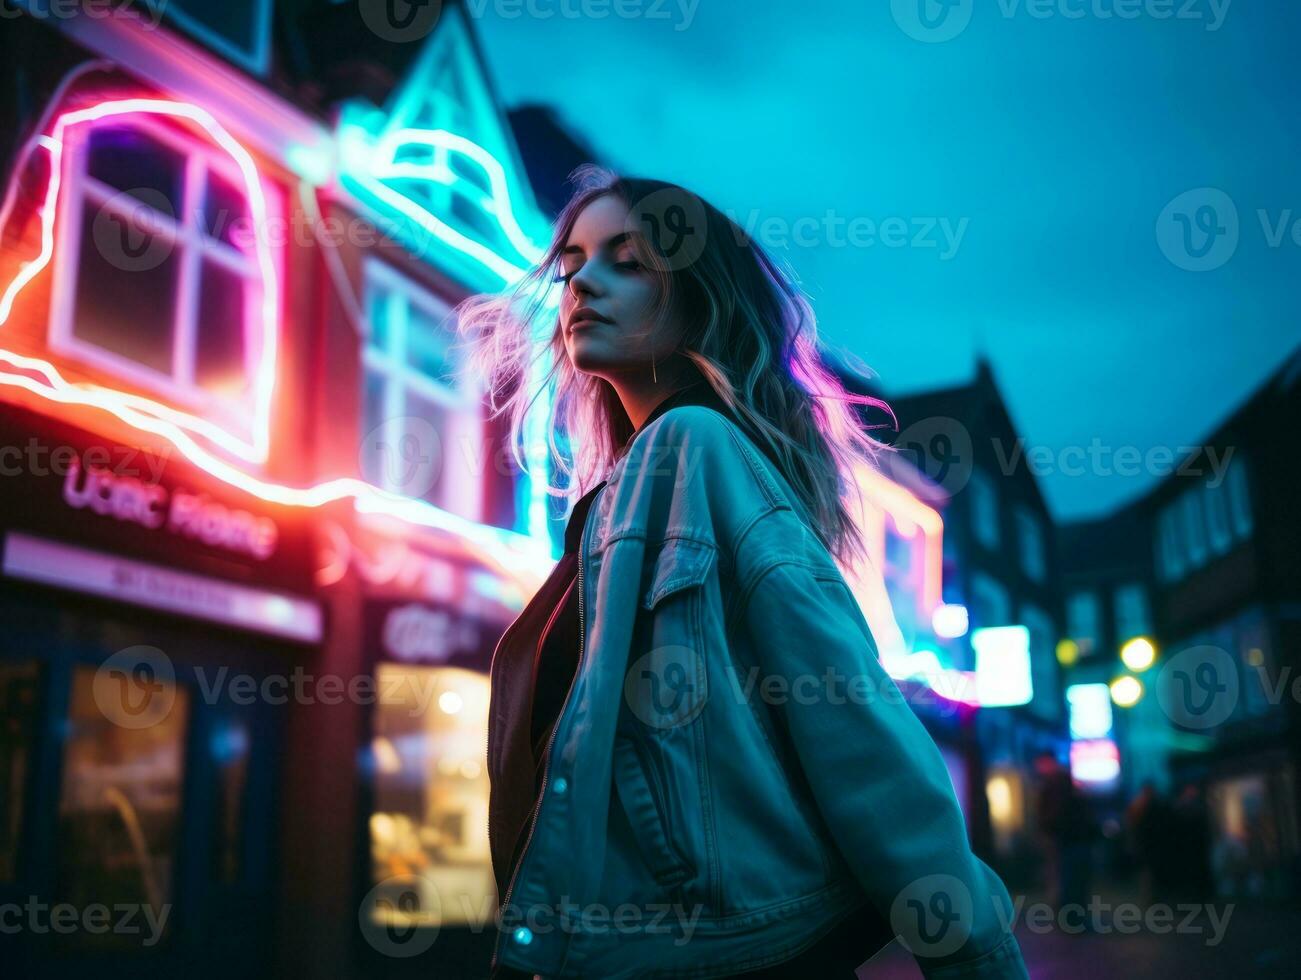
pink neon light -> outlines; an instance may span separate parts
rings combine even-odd
[[[191,120],[205,130],[239,165],[257,233],[258,264],[263,275],[262,303],[263,355],[256,374],[254,444],[250,447],[206,420],[184,413],[145,397],[92,384],[71,384],[51,362],[0,348],[0,359],[24,374],[0,370],[0,384],[15,386],[55,403],[101,409],[134,428],[160,437],[178,448],[193,464],[213,477],[269,503],[312,508],[350,497],[360,513],[388,513],[415,524],[445,530],[456,535],[483,561],[500,572],[521,581],[532,581],[547,562],[542,546],[527,537],[470,522],[425,503],[388,493],[355,478],[334,479],[303,490],[253,478],[194,440],[189,433],[195,433],[252,463],[266,460],[269,450],[271,405],[274,391],[278,344],[279,286],[266,233],[266,203],[253,159],[208,112],[196,106],[164,100],[137,98],[112,101],[60,116],[51,135],[38,137],[34,144],[50,154],[50,173],[41,210],[41,250],[37,257],[22,266],[0,296],[0,328],[7,323],[19,294],[52,262],[65,133],[70,126],[131,114],[156,114]],[[7,221],[15,195],[8,195],[0,220]],[[28,161],[20,158],[12,179],[16,180]]]
[[[36,259],[23,265],[0,299],[0,328],[7,322],[19,293],[52,261],[58,198],[62,182],[62,166],[65,132],[72,126],[120,116],[155,114],[188,120],[199,126],[234,160],[240,171],[256,234],[256,257],[261,275],[262,358],[254,377],[253,443],[248,445],[207,421],[137,395],[82,384],[79,389],[111,392],[138,411],[169,419],[176,426],[199,433],[240,458],[257,463],[265,461],[269,451],[272,400],[274,396],[278,350],[279,286],[267,233],[267,205],[256,166],[250,154],[206,110],[189,104],[157,99],[135,98],[110,101],[59,116],[51,135],[40,137],[36,143],[50,154],[50,172],[41,213],[41,250]],[[29,366],[53,380],[59,374],[52,364],[27,359]],[[0,350],[0,356],[14,364],[8,351]],[[27,162],[20,160],[15,175]]]

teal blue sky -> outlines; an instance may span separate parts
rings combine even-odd
[[[793,266],[816,305],[824,339],[865,361],[891,394],[964,382],[981,351],[989,358],[1014,420],[1030,446],[1173,448],[1195,444],[1252,391],[1298,343],[1297,283],[1301,281],[1301,187],[1297,165],[1301,128],[1301,3],[1278,0],[959,0],[943,21],[938,0],[793,3],[704,0],[531,0],[470,3],[494,79],[506,104],[547,102],[615,167],[684,183],[751,228]],[[1117,475],[1106,465],[1087,475],[1040,474],[1051,509],[1061,519],[1097,515],[1145,490],[1156,474]],[[1201,224],[1231,233],[1231,210],[1239,216],[1236,250],[1228,233],[1203,261]],[[915,19],[922,1],[942,32],[962,29],[941,42]],[[1209,186],[1224,197],[1176,197]],[[1195,225],[1183,240],[1182,213]]]

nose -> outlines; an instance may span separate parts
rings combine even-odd
[[[592,263],[587,262],[569,279],[569,287],[575,298],[580,300],[586,296],[597,296],[601,295],[600,287],[595,276],[590,270]]]

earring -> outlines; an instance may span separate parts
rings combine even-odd
[[[653,383],[657,384],[656,365],[654,353],[652,351],[652,373]]]

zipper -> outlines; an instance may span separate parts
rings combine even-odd
[[[516,879],[524,861],[536,827],[537,818],[548,782],[552,748],[559,726],[581,672],[585,655],[585,631],[583,557],[591,524],[590,518],[585,524],[578,551],[577,581],[580,646],[574,677],[550,733],[544,753],[544,765],[540,791],[535,802],[528,833],[519,858],[512,870],[506,893],[499,909],[499,914],[508,907]],[[490,966],[491,971],[497,969],[502,930],[498,929]],[[588,512],[589,518],[604,487],[593,499]]]

